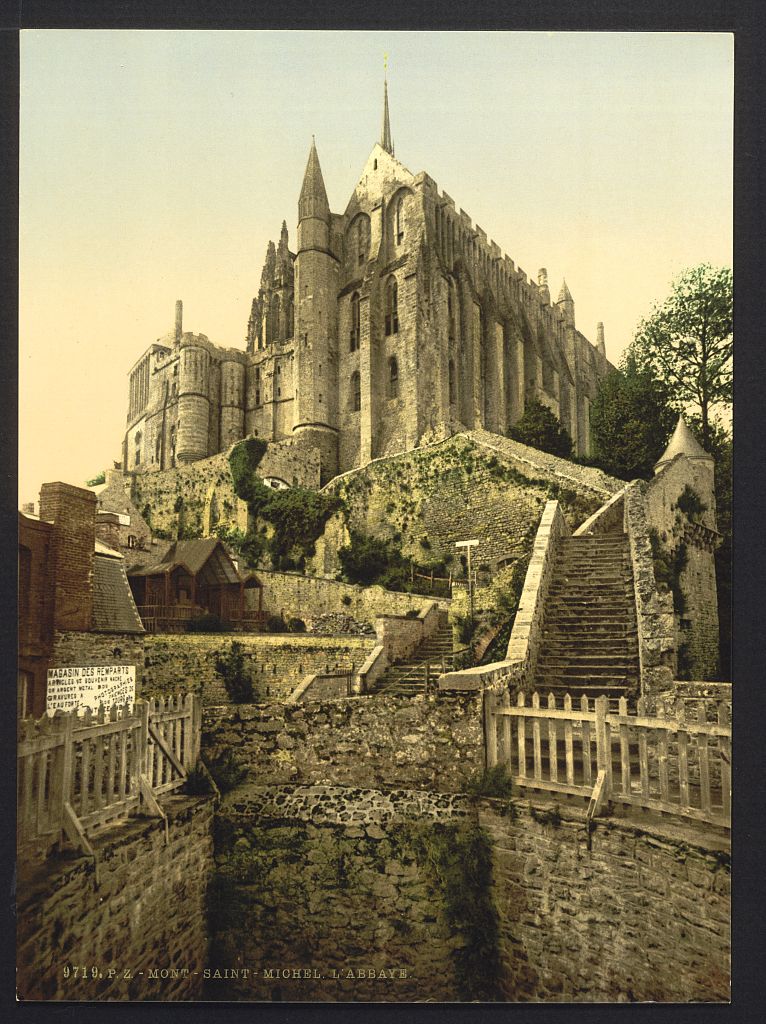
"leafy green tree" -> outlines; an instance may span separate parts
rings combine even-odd
[[[519,442],[563,458],[572,458],[572,438],[549,408],[536,399],[527,403],[522,417],[508,430],[508,436]]]
[[[733,278],[730,268],[715,268],[708,263],[686,270],[672,283],[670,296],[652,311],[651,315],[640,323],[630,350],[640,368],[649,370],[669,388],[673,398],[684,406],[690,405],[699,410],[703,448],[709,443],[711,434],[711,411],[718,403],[730,403],[732,398],[733,328]]]
[[[667,387],[647,369],[640,369],[633,354],[629,352],[620,369],[610,374],[600,382],[597,395],[591,406],[590,417],[592,451],[590,461],[612,475],[622,479],[649,478],[653,475],[654,465],[662,454],[675,424],[677,414],[671,405]]]

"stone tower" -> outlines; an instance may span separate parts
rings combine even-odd
[[[321,453],[323,483],[337,473],[338,426],[337,332],[338,258],[332,247],[332,219],[316,147],[313,139],[298,203],[297,255],[295,262],[295,302],[294,377],[295,397],[294,436],[318,448]]]
[[[719,540],[716,519],[714,460],[701,446],[681,415],[665,451],[655,466],[655,476],[648,495],[650,521],[665,534],[667,547],[676,554],[683,545],[685,558],[679,579],[685,605],[675,610],[678,627],[679,671],[684,658],[686,677],[693,679],[716,679],[719,666],[719,630],[714,551]]]

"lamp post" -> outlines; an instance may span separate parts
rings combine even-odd
[[[467,548],[467,565],[468,579],[469,601],[469,613],[471,621],[473,621],[473,613],[474,609],[473,602],[473,581],[471,563],[471,556],[472,548],[478,545],[479,539],[471,539],[469,540],[455,542],[456,548]]]

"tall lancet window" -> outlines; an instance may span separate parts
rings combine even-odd
[[[351,376],[351,387],[350,400],[351,410],[355,412],[361,410],[361,386],[360,373],[356,370]]]
[[[353,352],[359,349],[360,345],[360,301],[359,294],[355,292],[352,296],[351,301],[351,316],[350,339],[350,351]]]
[[[358,264],[363,265],[367,252],[366,224],[364,217],[360,216],[357,221],[356,233],[357,237],[357,242]]]
[[[389,361],[389,374],[388,397],[391,398],[399,398],[399,381],[398,366],[396,358],[392,357]]]
[[[402,243],[404,236],[404,219],[403,214],[404,200],[404,196],[400,196],[397,201],[395,213],[395,233],[397,246]]]
[[[398,286],[395,278],[391,277],[388,282],[386,292],[385,334],[387,335],[398,333],[399,326],[398,315]]]
[[[455,366],[454,361],[450,358],[448,365],[448,377],[449,399],[450,404],[454,404],[456,399],[455,372]]]

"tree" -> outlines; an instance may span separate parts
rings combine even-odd
[[[732,399],[733,311],[733,280],[730,268],[715,268],[707,263],[684,271],[673,283],[670,296],[640,323],[630,349],[640,368],[649,370],[667,385],[676,401],[684,405],[692,405],[700,411],[702,444],[707,447],[711,434],[711,409],[718,403],[730,403]]]
[[[620,369],[610,374],[600,382],[597,395],[591,406],[590,417],[592,452],[590,461],[609,473],[621,479],[650,478],[653,474],[654,466],[662,454],[675,424],[677,413],[671,406],[667,387],[653,376],[650,370],[639,368],[633,354],[628,353]]]
[[[527,403],[522,417],[508,430],[508,436],[519,442],[564,458],[572,458],[572,438],[550,409],[537,400],[533,400]]]

